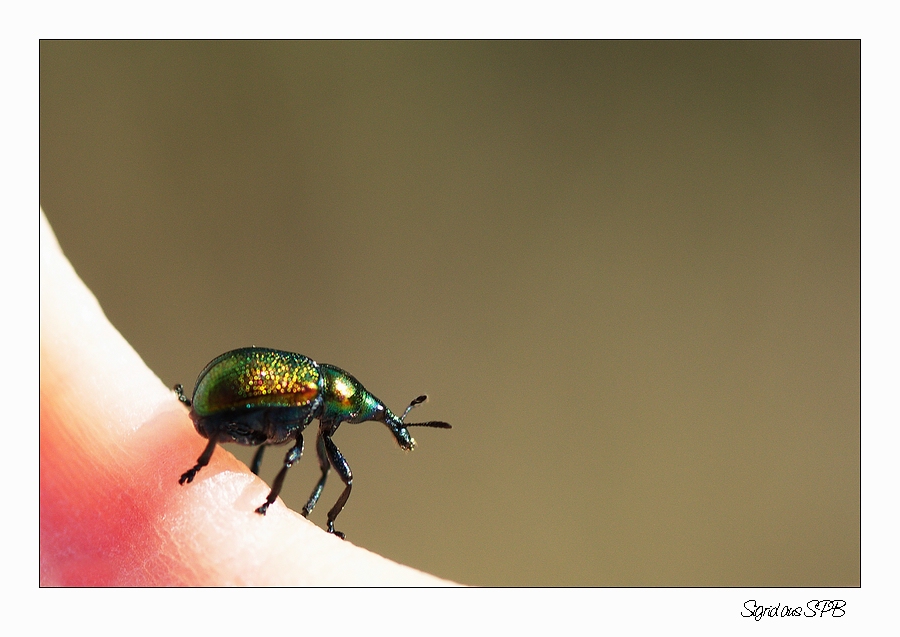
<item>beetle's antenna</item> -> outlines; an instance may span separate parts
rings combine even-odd
[[[450,429],[451,425],[445,422],[437,421],[432,421],[420,423],[403,423],[405,418],[414,407],[423,403],[427,400],[427,395],[420,395],[411,402],[402,415],[399,420],[407,427],[411,427],[415,426],[420,427],[426,427]]]
[[[435,428],[450,429],[452,428],[450,424],[445,422],[439,421],[428,421],[430,422],[416,423],[403,423],[407,427],[430,427]]]
[[[414,407],[425,402],[427,399],[427,395],[420,395],[412,401],[406,409],[403,414],[400,418],[401,423],[412,409]]]

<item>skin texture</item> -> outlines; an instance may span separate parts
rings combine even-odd
[[[107,320],[98,303],[67,262],[42,212],[40,242],[40,581],[43,586],[91,586],[352,585],[431,586],[451,583],[401,565],[336,538],[276,501],[264,518],[254,513],[255,505],[264,500],[270,488],[222,447],[189,487],[179,486],[178,477],[197,459],[206,442],[194,430],[186,410]]]

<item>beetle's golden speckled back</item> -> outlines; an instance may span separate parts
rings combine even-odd
[[[245,409],[258,406],[277,407],[291,407],[311,404],[320,394],[323,380],[317,363],[303,355],[279,350],[259,348],[244,348],[225,353],[210,362],[200,374],[195,387],[193,407],[197,414],[206,415],[236,409]]]

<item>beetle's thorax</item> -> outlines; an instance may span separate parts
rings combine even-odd
[[[385,409],[384,405],[361,384],[355,377],[343,370],[332,365],[320,364],[320,369],[323,381],[322,390],[323,403],[321,409],[321,419],[325,421],[358,423],[371,420],[381,420],[380,415]]]

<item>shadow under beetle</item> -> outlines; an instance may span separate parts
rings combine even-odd
[[[294,441],[265,501],[256,511],[262,516],[279,495],[288,469],[301,458],[304,446],[302,432],[314,418],[320,422],[316,444],[321,476],[302,512],[306,518],[318,501],[332,466],[346,486],[327,516],[327,531],[344,539],[344,534],[334,529],[334,522],[348,500],[352,485],[352,473],[345,459],[331,438],[342,423],[381,422],[388,427],[402,449],[409,451],[416,448],[407,428],[415,426],[450,429],[450,424],[443,422],[403,423],[411,408],[427,400],[424,394],[413,400],[400,418],[395,415],[354,377],[338,367],[318,363],[300,354],[265,348],[249,347],[226,352],[210,362],[200,373],[191,400],[185,396],[182,385],[173,386],[178,399],[191,409],[189,414],[199,434],[210,441],[194,466],[180,477],[179,484],[190,483],[198,472],[209,463],[217,443],[234,442],[245,445],[259,445],[251,466],[252,473],[258,474],[265,447]]]

